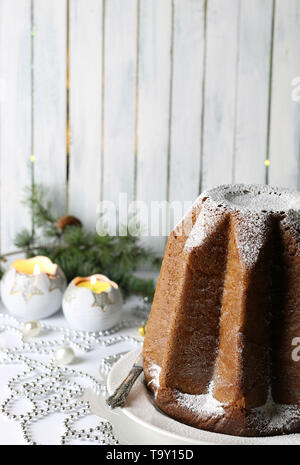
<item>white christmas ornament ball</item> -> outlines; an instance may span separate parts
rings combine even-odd
[[[39,335],[41,328],[40,324],[38,321],[34,320],[29,320],[24,323],[23,331],[23,335],[26,337],[35,337]]]
[[[72,348],[68,346],[63,346],[58,349],[57,350],[55,354],[56,361],[60,364],[66,365],[70,364],[74,360],[75,356],[74,352]]]

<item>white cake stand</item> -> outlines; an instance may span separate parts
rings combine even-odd
[[[300,444],[300,434],[295,434],[262,438],[248,438],[238,437],[209,432],[191,427],[172,419],[156,409],[148,392],[143,382],[142,374],[135,384],[128,398],[126,407],[122,409],[111,410],[106,405],[104,398],[93,393],[88,389],[85,394],[85,399],[89,400],[91,405],[92,413],[111,422],[114,427],[115,436],[120,440],[121,444],[140,445],[250,445],[272,445],[270,444],[291,445]],[[112,394],[117,386],[123,381],[136,359],[140,349],[138,349],[127,354],[114,365],[108,377],[107,383],[109,394]]]

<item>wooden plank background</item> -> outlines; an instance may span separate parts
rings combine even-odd
[[[120,193],[127,193],[128,200],[159,201],[193,201],[201,191],[222,183],[240,182],[265,183],[294,188],[300,188],[300,103],[292,99],[292,82],[300,73],[300,0],[110,0],[0,0],[0,205],[0,251],[12,251],[15,234],[23,227],[30,227],[31,219],[20,203],[24,188],[33,181],[43,183],[47,187],[59,214],[67,212],[77,215],[89,229],[95,229],[97,217],[96,209],[100,200],[108,200],[118,203]],[[161,255],[165,242],[165,237],[147,238],[147,243]],[[168,215],[162,218],[168,228]]]

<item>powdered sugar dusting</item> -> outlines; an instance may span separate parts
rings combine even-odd
[[[176,400],[180,403],[181,406],[186,408],[196,414],[201,415],[201,414],[208,415],[212,417],[217,416],[224,414],[224,410],[221,403],[218,402],[213,396],[209,394],[197,395],[186,394],[179,392],[176,396]]]
[[[265,434],[273,434],[276,432],[288,431],[293,424],[299,424],[300,420],[300,409],[298,405],[283,405],[274,403],[271,394],[267,401],[263,406],[248,410],[248,420],[252,423]],[[182,393],[178,391],[175,392],[176,400],[180,406],[190,411],[194,414],[200,417],[221,418],[226,414],[226,405],[221,403],[214,398],[210,389],[208,393],[203,395],[194,395]]]
[[[276,213],[284,212],[286,213],[290,210],[300,210],[300,192],[291,190],[271,187],[266,185],[249,185],[237,184],[235,185],[223,185],[213,189],[201,195],[200,198],[208,197],[213,201],[215,205],[220,204],[227,208],[241,212],[254,212]]]
[[[211,383],[207,394],[195,395],[191,394],[183,393],[179,391],[176,392],[176,399],[179,404],[183,407],[193,412],[194,414],[207,416],[208,415],[212,417],[223,415],[224,411],[223,404],[213,397],[213,383]]]
[[[176,400],[181,406],[193,411],[193,413],[201,415],[202,414],[213,416],[218,416],[224,414],[224,410],[222,404],[213,397],[213,382],[211,382],[207,394],[196,395],[183,393],[177,390],[175,394]],[[153,362],[149,368],[149,372],[152,378],[148,385],[152,384],[157,390],[160,386],[159,379],[160,373],[162,368]]]
[[[189,250],[195,247],[195,246],[199,247],[207,240],[214,230],[218,227],[218,223],[223,220],[223,216],[218,212],[214,212],[204,206],[201,210],[199,214],[196,222],[190,233],[185,245],[185,250]]]
[[[276,404],[272,397],[270,389],[267,401],[263,406],[250,409],[247,414],[249,423],[255,425],[255,428],[261,430],[262,435],[286,432],[290,431],[293,425],[300,425],[300,406],[296,405]],[[226,410],[235,407],[220,402],[213,397],[214,384],[211,380],[207,394],[196,395],[185,393],[175,390],[173,392],[176,403],[183,409],[189,411],[199,418],[213,418],[220,419],[226,417]],[[157,392],[160,386],[159,379],[161,367],[153,363],[149,369],[150,374],[152,378],[148,384],[152,384]]]
[[[245,265],[250,267],[257,262],[261,250],[267,239],[269,224],[266,218],[251,212],[246,219],[244,216],[238,218],[234,226],[235,236],[240,256]]]
[[[149,369],[149,372],[152,378],[150,382],[148,383],[149,385],[151,384],[156,388],[160,387],[159,386],[159,378],[161,370],[161,367],[154,363],[153,363]]]
[[[218,226],[219,222],[224,218],[224,214],[229,213],[231,219],[234,223],[234,230],[238,248],[242,261],[246,267],[250,267],[256,263],[261,249],[267,238],[267,233],[270,226],[269,220],[271,216],[276,215],[281,216],[287,224],[292,223],[294,228],[300,228],[300,192],[257,185],[225,185],[203,193],[196,201],[202,203],[200,213],[185,245],[185,250],[189,251],[194,248],[201,246]]]
[[[263,406],[253,409],[252,413],[256,426],[266,433],[270,432],[279,431],[283,431],[287,430],[291,427],[293,423],[298,424],[300,420],[300,409],[298,405],[276,404],[274,401],[270,391],[267,401]]]

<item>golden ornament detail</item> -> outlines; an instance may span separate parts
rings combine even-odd
[[[82,226],[82,224],[80,220],[74,216],[70,215],[65,215],[58,219],[56,223],[56,227],[61,230],[63,230],[68,226]]]
[[[138,330],[140,335],[143,337],[145,336],[147,327],[147,323],[143,324],[145,325],[139,327]]]

